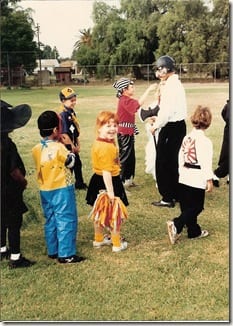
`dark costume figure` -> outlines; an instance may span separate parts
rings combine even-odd
[[[26,172],[24,164],[18,152],[15,144],[11,139],[8,134],[14,130],[23,126],[27,123],[31,116],[31,108],[25,104],[14,107],[3,101],[1,101],[1,260],[10,258],[9,265],[10,268],[25,267],[29,267],[35,263],[23,257],[20,250],[20,231],[24,213],[28,210],[23,200],[23,192],[26,188],[27,184],[27,180],[25,178]],[[9,249],[7,247],[7,237],[8,241]]]
[[[230,111],[229,113],[230,108],[229,104],[229,100],[227,100],[227,102],[224,106],[221,113],[222,117],[225,122],[222,144],[218,163],[218,167],[214,170],[214,174],[213,183],[215,187],[219,187],[219,179],[222,178],[226,177],[229,173],[229,127]]]

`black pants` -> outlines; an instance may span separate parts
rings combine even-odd
[[[136,159],[135,156],[135,140],[134,135],[126,135],[118,134],[117,136],[119,148],[119,156],[121,167],[121,171],[120,175],[122,182],[131,178],[131,177],[134,178],[135,174]]]
[[[201,233],[201,228],[197,221],[198,216],[204,208],[205,190],[196,188],[181,184],[179,184],[180,203],[181,213],[179,217],[174,218],[174,223],[177,229],[177,233],[180,234],[185,224],[187,228],[188,238],[193,238],[198,237]]]
[[[11,216],[10,221],[8,219],[8,222],[5,216],[1,216],[1,247],[3,247],[7,245],[7,236],[8,238],[8,242],[10,253],[15,254],[21,253],[20,252],[20,231],[22,223],[22,215],[14,215],[16,216]]]
[[[178,200],[178,155],[181,144],[183,139],[186,134],[186,125],[184,120],[180,121],[167,123],[159,132],[158,141],[156,149],[156,178],[158,189],[163,201],[172,202],[173,199]]]
[[[219,159],[218,166],[215,170],[214,172],[217,177],[219,178],[223,178],[229,174],[229,127],[227,126],[225,126],[221,150]]]
[[[84,182],[82,172],[82,164],[79,154],[75,154],[75,164],[73,169],[72,169],[74,173],[75,177],[75,186],[77,187],[82,186]]]

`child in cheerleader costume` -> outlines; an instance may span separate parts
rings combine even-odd
[[[97,137],[93,144],[91,152],[92,164],[94,173],[91,178],[88,188],[86,199],[87,204],[94,206],[91,215],[94,220],[94,229],[95,237],[93,243],[94,248],[99,248],[104,245],[113,245],[112,250],[114,252],[119,252],[127,248],[127,242],[120,238],[120,225],[124,218],[127,218],[127,213],[125,208],[128,204],[127,197],[120,176],[120,171],[119,152],[115,142],[115,138],[117,134],[118,126],[118,119],[115,113],[108,111],[101,111],[97,117],[96,124]],[[105,226],[111,229],[111,238],[104,236],[103,232]],[[119,207],[118,213],[114,213],[116,207]],[[119,220],[119,214],[123,216]]]
[[[78,218],[77,214],[75,193],[72,175],[70,169],[75,165],[75,158],[73,153],[69,152],[63,144],[59,140],[60,132],[59,128],[60,122],[59,115],[52,111],[45,111],[39,117],[37,121],[42,139],[40,143],[33,147],[32,152],[36,167],[37,175],[37,179],[40,189],[41,202],[46,222],[44,226],[46,244],[47,244],[48,257],[52,259],[58,259],[58,263],[78,263],[86,259],[76,255],[76,239]]]

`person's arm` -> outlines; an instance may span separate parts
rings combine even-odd
[[[139,99],[138,101],[141,107],[143,105],[147,97],[151,91],[155,91],[158,86],[157,83],[152,84],[150,85]]]
[[[21,185],[22,189],[26,189],[27,185],[27,181],[22,173],[19,168],[15,168],[10,174],[13,179]]]
[[[70,138],[68,134],[64,133],[62,134],[61,135],[61,140],[64,145],[70,145],[71,147],[71,151],[74,153],[78,153],[79,151],[79,146],[75,146]]]
[[[103,171],[103,178],[104,182],[108,195],[110,199],[110,200],[114,200],[114,193],[112,181],[112,176],[110,172],[108,171]]]

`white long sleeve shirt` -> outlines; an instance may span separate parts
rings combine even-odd
[[[160,90],[161,93],[159,107],[160,105],[160,110],[159,110],[155,125],[156,129],[165,126],[169,122],[173,122],[180,121],[186,119],[187,115],[187,108],[185,91],[183,86],[177,74],[170,75],[161,87]]]
[[[210,139],[206,137],[204,131],[199,129],[194,128],[191,132],[184,137],[179,153],[179,183],[181,183],[193,187],[202,189],[206,189],[207,181],[213,178],[212,164],[213,150],[213,145]],[[200,166],[200,169],[185,167],[184,164],[187,163],[196,166]]]

